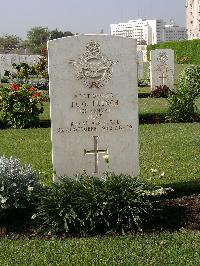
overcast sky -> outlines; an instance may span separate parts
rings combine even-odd
[[[148,19],[161,18],[168,22],[171,18],[180,25],[185,26],[185,0],[0,0],[0,34],[8,33],[9,34],[15,34],[21,37],[25,37],[27,32],[31,27],[38,26],[48,27],[51,30],[57,28],[63,31],[71,31],[74,33],[99,33],[103,29],[105,34],[110,32],[110,24],[114,23],[125,22],[131,19],[144,18]]]

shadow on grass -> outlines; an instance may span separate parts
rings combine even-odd
[[[170,122],[166,120],[166,113],[158,114],[159,113],[150,114],[146,113],[148,114],[140,114],[139,117],[139,124],[155,124],[168,123]],[[51,120],[47,119],[48,120],[40,120],[38,127],[39,128],[50,128],[51,126]],[[188,123],[196,122],[200,122],[200,116],[195,116],[193,120],[192,121],[188,121]],[[0,129],[4,129],[9,128],[9,127],[0,120]]]
[[[139,117],[139,124],[155,124],[166,123],[166,113],[159,114],[153,113],[154,114],[150,113],[152,114],[146,113],[148,114],[140,114]]]
[[[150,93],[145,92],[143,93],[138,93],[138,98],[149,98],[150,97]]]
[[[139,124],[154,124],[169,123],[171,122],[167,118],[167,113],[147,113],[145,114],[140,114],[139,117]],[[181,121],[179,122],[172,122],[174,123],[187,123],[200,122],[200,115],[195,115],[192,119],[186,122]]]
[[[145,227],[146,231],[174,231],[179,230],[183,228],[190,230],[200,230],[200,179],[198,180],[193,180],[185,182],[180,182],[167,184],[163,187],[170,187],[174,189],[174,191],[166,196],[164,196],[159,205],[157,210],[155,211],[150,224]]]
[[[39,127],[42,128],[47,128],[51,127],[51,120],[40,120]]]
[[[196,195],[200,194],[200,179],[198,180],[193,180],[184,182],[180,182],[172,183],[164,185],[164,187],[169,187],[173,188],[174,192],[170,194],[170,197],[173,198],[178,197],[187,196],[195,194]]]

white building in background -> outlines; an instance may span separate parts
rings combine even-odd
[[[186,19],[187,29],[188,39],[199,39],[200,37],[200,0],[186,0]]]
[[[171,41],[186,40],[187,38],[187,31],[185,27],[181,27],[177,25],[172,21],[171,20],[171,24],[166,24],[164,27],[164,41],[166,42]]]
[[[156,44],[162,42],[169,41],[173,41],[187,39],[186,29],[177,25],[173,23],[169,25],[167,25],[164,21],[160,19],[150,20],[136,19],[138,20],[130,20],[126,23],[112,24],[110,25],[111,29],[111,35],[121,36],[126,37],[137,39],[137,43],[143,45]]]

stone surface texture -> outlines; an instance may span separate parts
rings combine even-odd
[[[138,149],[138,107],[137,84],[137,64],[136,41],[132,39],[103,35],[81,35],[79,36],[67,37],[48,42],[49,66],[51,118],[52,158],[54,170],[54,180],[59,176],[75,176],[86,171],[88,174],[100,176],[106,171],[128,174],[135,176],[139,174]],[[109,164],[106,158],[103,158],[104,155],[109,156]]]

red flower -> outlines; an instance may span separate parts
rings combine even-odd
[[[19,86],[15,83],[13,83],[10,85],[11,89],[12,89],[16,91],[19,90]]]
[[[40,97],[40,93],[36,93],[32,96],[36,97]]]
[[[33,92],[35,89],[32,85],[29,89],[29,91]]]

